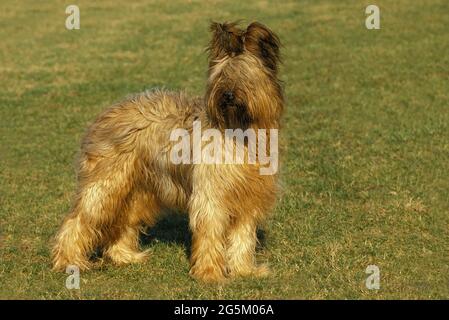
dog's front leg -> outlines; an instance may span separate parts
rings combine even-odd
[[[190,275],[196,279],[206,282],[221,282],[225,280],[226,267],[225,266],[226,244],[226,233],[229,223],[229,216],[226,211],[221,208],[219,204],[219,199],[213,192],[215,188],[209,188],[203,185],[200,190],[196,190],[195,194],[190,203],[190,226],[192,233],[191,266]]]
[[[256,213],[252,213],[250,210],[246,211],[238,212],[233,218],[229,228],[228,235],[227,258],[227,265],[229,276],[247,276],[251,275],[260,277],[268,275],[269,271],[268,266],[264,265],[257,265],[255,255],[257,240],[257,224],[261,217]]]

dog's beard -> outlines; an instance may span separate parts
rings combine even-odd
[[[225,127],[231,129],[236,129],[241,128],[239,129],[246,130],[250,126],[251,122],[251,118],[249,114],[246,106],[239,104],[235,105],[229,105],[222,108],[222,111]]]
[[[226,98],[226,95],[221,93],[215,93],[209,96],[207,110],[208,117],[212,125],[220,129],[245,129],[249,127],[251,123],[251,117],[245,104],[238,99],[232,98],[233,99]]]

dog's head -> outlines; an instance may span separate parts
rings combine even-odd
[[[277,76],[280,59],[280,40],[270,29],[258,22],[253,22],[244,30],[240,29],[236,23],[211,23],[212,39],[209,46],[209,68],[207,90],[206,95],[207,113],[214,126],[221,128],[240,128],[244,129],[253,126],[261,128],[270,128],[277,127],[282,110],[283,98],[280,82]]]

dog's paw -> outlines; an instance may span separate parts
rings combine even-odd
[[[256,277],[267,277],[269,276],[271,272],[269,267],[268,264],[262,264],[257,266],[253,269],[253,273],[252,274]]]
[[[229,271],[229,276],[232,277],[251,277],[251,276],[259,278],[266,277],[270,274],[270,270],[268,265],[266,264],[260,264],[262,265],[243,266],[231,268]]]
[[[106,252],[107,257],[116,265],[123,265],[128,264],[141,263],[147,260],[149,255],[149,251],[140,251],[130,250],[126,248],[116,247],[110,247]]]
[[[190,271],[189,273],[191,277],[198,281],[206,283],[214,283],[218,284],[225,283],[227,279],[224,275],[220,268],[212,267],[213,266],[205,267],[201,267],[193,266]]]

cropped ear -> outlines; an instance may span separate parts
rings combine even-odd
[[[237,23],[221,23],[212,22],[210,26],[210,30],[212,33],[212,38],[208,48],[209,56],[211,61],[220,59],[226,56],[226,55],[231,56],[237,55],[243,52],[244,45],[243,44],[243,30],[237,27]]]
[[[252,22],[247,28],[244,38],[244,45],[247,50],[261,59],[266,67],[277,73],[278,65],[280,61],[280,41],[277,35],[272,32],[269,28],[258,22]]]

